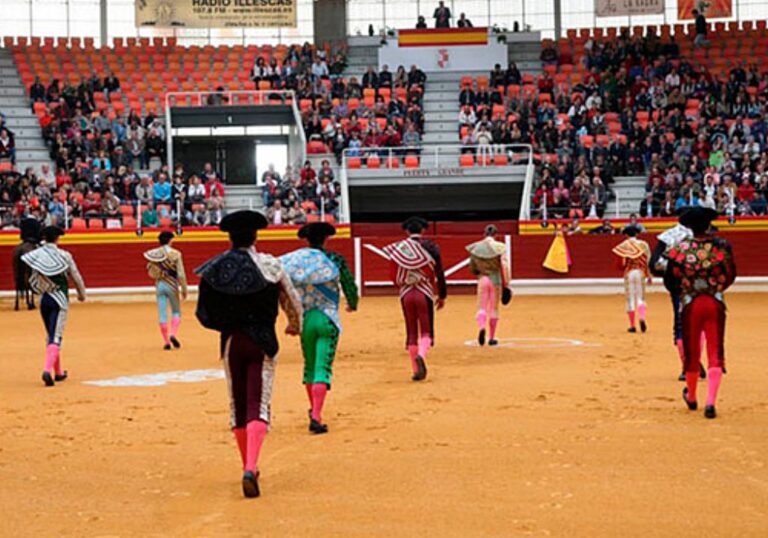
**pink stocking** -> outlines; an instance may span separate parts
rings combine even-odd
[[[58,357],[59,353],[59,346],[56,344],[49,344],[46,349],[45,371],[49,373],[53,371],[57,362]]]
[[[247,446],[247,441],[246,428],[234,428],[232,430],[236,440],[241,457],[243,467],[244,469],[246,464]]]
[[[698,370],[693,372],[686,372],[686,382],[688,390],[687,398],[689,402],[693,402],[697,401],[697,384],[699,376]]]
[[[256,472],[259,455],[263,442],[267,432],[267,424],[259,420],[253,420],[247,423],[246,431],[247,445],[246,450],[245,471]]]
[[[171,325],[171,329],[170,334],[175,337],[177,335],[179,327],[181,323],[181,319],[180,316],[178,316],[174,315],[173,317],[172,315]]]
[[[635,312],[633,311],[627,312],[630,323],[630,327],[635,327]]]
[[[168,325],[167,323],[160,323],[159,325],[161,334],[163,338],[165,344],[167,345],[169,344]]]
[[[491,318],[490,321],[490,330],[489,337],[491,340],[495,339],[496,330],[498,322],[498,318]]]
[[[638,305],[638,311],[639,317],[641,321],[645,321],[646,317],[646,304],[642,303]]]
[[[408,348],[409,353],[413,372],[415,373],[419,370],[416,363],[416,358],[418,355],[418,345],[409,345]]]
[[[706,405],[710,406],[714,406],[716,401],[717,395],[721,382],[723,374],[722,368],[716,367],[708,368],[708,393]]]
[[[419,341],[418,352],[419,356],[426,360],[427,353],[431,345],[432,341],[429,336],[422,336]]]
[[[485,329],[486,325],[487,317],[486,311],[484,309],[480,309],[478,312],[476,317],[479,329],[481,330]]]
[[[678,350],[679,356],[681,363],[685,364],[685,356],[683,344],[683,340],[677,338],[675,342]]]
[[[304,383],[304,384],[307,394],[310,406],[311,408],[312,406],[312,384],[310,383]]]
[[[327,385],[324,383],[314,383],[312,386],[312,418],[318,422],[321,422],[321,414],[327,392]]]

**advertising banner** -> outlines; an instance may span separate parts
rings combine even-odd
[[[595,0],[595,12],[597,17],[610,17],[625,16],[648,15],[663,14],[665,4],[664,0]]]
[[[297,0],[136,0],[135,5],[136,27],[147,27],[212,28],[248,28],[297,27]]]

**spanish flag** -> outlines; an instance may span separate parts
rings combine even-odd
[[[488,45],[488,28],[481,28],[434,29],[422,30],[398,30],[398,47],[430,47],[447,46],[484,45]]]
[[[562,231],[557,231],[543,263],[543,267],[557,273],[565,274],[569,272],[571,261],[570,255],[565,238]]]

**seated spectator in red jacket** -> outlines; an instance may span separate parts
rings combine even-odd
[[[402,138],[400,132],[394,127],[396,126],[390,124],[387,128],[384,134],[383,146],[391,148],[399,148],[402,144]]]
[[[304,164],[304,165],[300,172],[300,184],[303,184],[308,181],[313,180],[317,177],[316,171],[312,168],[311,163],[308,159]]]
[[[748,178],[743,178],[741,183],[737,190],[737,198],[739,201],[750,202],[754,199],[755,194],[755,190],[752,184]]]
[[[223,184],[216,175],[211,175],[205,185],[205,196],[206,200],[210,199],[212,196],[216,196],[222,198],[224,197],[224,188]]]

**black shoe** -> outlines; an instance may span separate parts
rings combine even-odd
[[[496,346],[498,345],[498,341],[495,339],[490,339],[488,343],[489,346]]]
[[[174,348],[178,348],[177,349],[181,347],[181,345],[179,341],[175,336],[171,336],[170,339],[170,341]]]
[[[690,402],[687,397],[688,393],[688,389],[687,387],[683,389],[683,398],[688,407],[689,410],[693,411],[697,410],[697,403],[695,400],[694,402]]]
[[[716,418],[717,414],[716,413],[715,406],[713,405],[706,405],[705,408],[704,416],[708,419],[712,419]]]
[[[163,350],[167,351],[171,350],[171,345],[169,344],[165,344],[163,348]]]
[[[47,387],[50,387],[55,385],[54,380],[50,373],[46,371],[45,370],[42,374],[42,379]]]
[[[243,476],[242,481],[243,494],[247,498],[254,498],[260,496],[260,491],[258,483],[259,474],[258,470],[255,475],[250,471],[246,471]]]
[[[706,379],[707,377],[707,371],[700,363],[700,367],[699,378],[702,379]]]
[[[686,375],[684,371],[679,375],[678,380],[678,381],[685,382],[686,380]]]
[[[314,434],[323,434],[328,432],[328,426],[317,421],[317,420],[310,418],[309,431]]]
[[[478,337],[478,342],[480,346],[484,346],[485,345],[486,337],[486,333],[485,329],[481,329],[479,332]]]
[[[414,381],[421,381],[425,379],[427,375],[427,369],[423,358],[419,356],[415,358],[417,366],[417,372],[413,374],[412,379]]]
[[[66,380],[68,376],[68,372],[66,371],[65,371],[61,374],[56,374],[54,377],[55,381],[58,382]]]
[[[636,333],[637,331],[638,330],[634,327],[630,327],[627,331],[629,333]]]
[[[640,320],[640,328],[642,333],[645,333],[647,329],[647,325],[645,321],[646,320]]]

